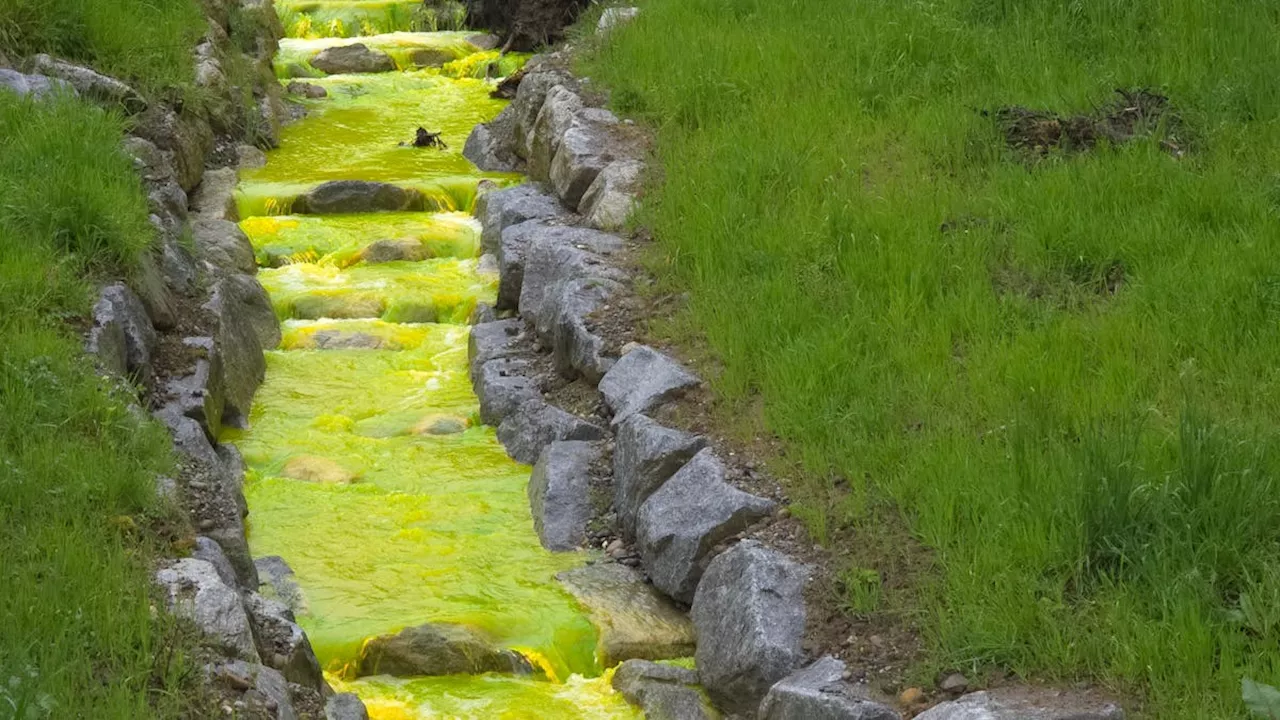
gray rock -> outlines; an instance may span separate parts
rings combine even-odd
[[[496,358],[482,365],[475,383],[475,390],[479,399],[481,420],[484,424],[496,427],[526,402],[541,397],[538,382],[529,374],[534,371],[530,361],[518,358]]]
[[[520,294],[523,281],[525,253],[534,235],[547,227],[542,221],[534,220],[509,226],[501,232],[501,239],[495,255],[499,269],[499,284],[495,308],[502,310],[513,310],[518,308]]]
[[[238,426],[248,417],[254,393],[265,377],[264,339],[275,341],[268,347],[274,347],[279,341],[279,327],[264,291],[254,278],[242,275],[233,275],[214,283],[209,300],[203,307],[213,315],[215,322],[215,340],[221,361],[223,378],[222,385],[225,398],[223,422]]]
[[[437,48],[421,48],[410,53],[409,58],[412,63],[417,67],[421,68],[428,67],[441,67],[447,63],[459,58],[453,51]]]
[[[156,105],[134,118],[131,134],[147,140],[162,150],[171,154],[176,180],[184,191],[191,192],[200,184],[204,171],[205,160],[213,147],[213,133],[208,122],[193,112],[176,113],[163,105]]]
[[[531,70],[526,66],[526,73],[520,84],[515,96],[508,108],[512,116],[512,147],[517,156],[527,159],[530,155],[530,148],[534,125],[548,93],[553,87],[564,86],[571,90],[576,88],[576,81],[566,73],[555,70],[545,71]]]
[[[477,263],[476,273],[484,275],[498,275],[500,272],[498,261],[495,255],[490,253],[485,253],[480,256]]]
[[[193,222],[191,227],[197,254],[199,258],[213,267],[218,274],[235,273],[256,274],[257,268],[253,247],[248,237],[235,222],[220,219],[202,218]]]
[[[419,211],[424,209],[424,198],[418,191],[403,188],[387,183],[352,180],[342,180],[323,183],[305,195],[295,200],[293,209],[294,213],[313,214],[337,214],[394,211]]]
[[[691,614],[699,642],[695,656],[702,682],[719,708],[744,714],[756,711],[762,699],[772,686],[799,668],[805,659],[801,643],[805,628],[805,603],[803,594],[808,572],[788,557],[752,541],[743,541],[719,556],[710,564],[694,599]]]
[[[391,72],[396,70],[395,62],[388,54],[370,48],[361,42],[348,45],[326,48],[311,59],[310,64],[315,68],[329,74]]]
[[[813,664],[784,678],[770,688],[759,708],[758,720],[900,720],[899,713],[870,699],[865,688],[852,685],[843,681],[845,664],[834,657],[825,657]]]
[[[482,302],[478,302],[468,322],[474,325],[485,324],[495,322],[499,319],[495,310],[491,304]]]
[[[290,94],[312,99],[319,99],[327,97],[328,93],[325,88],[315,84],[301,81],[294,80],[289,82],[286,87],[286,91]]]
[[[621,285],[611,280],[599,278],[582,278],[568,281],[556,286],[554,293],[548,300],[548,306],[553,315],[551,338],[554,367],[561,376],[570,380],[581,377],[596,385],[614,365],[615,360],[605,354],[605,341],[594,333],[588,323],[588,318],[606,305],[609,299],[621,291]]]
[[[157,257],[150,251],[141,255],[135,263],[128,281],[130,287],[142,302],[153,325],[157,330],[166,331],[175,327],[177,322],[177,308],[176,301],[161,271]]]
[[[530,465],[534,464],[545,447],[556,441],[574,440],[591,441],[603,439],[605,432],[603,428],[535,398],[523,404],[500,424],[496,435],[511,457],[519,462]]]
[[[170,402],[168,407],[197,422],[211,441],[215,441],[220,431],[225,408],[225,395],[224,378],[220,355],[212,337],[184,337],[183,342],[190,365],[190,372],[171,378],[164,389]]]
[[[237,163],[237,168],[240,170],[257,169],[265,166],[267,160],[264,152],[260,149],[251,145],[240,145],[236,147]]]
[[[605,9],[602,14],[597,25],[597,33],[605,33],[617,27],[625,24],[633,20],[640,14],[640,8],[636,7],[611,7]]]
[[[159,222],[153,223],[167,241],[178,239],[184,230],[188,215],[187,209],[189,201],[188,196],[175,181],[153,182],[148,181],[147,191],[148,208],[152,216],[156,217]]]
[[[208,562],[214,567],[220,579],[228,586],[233,588],[237,587],[238,583],[235,571],[221,547],[213,540],[206,536],[197,536],[195,541],[196,545],[192,555],[194,558]]]
[[[280,601],[295,614],[305,614],[309,608],[292,569],[281,556],[266,556],[254,560],[255,569],[263,581],[258,591],[266,598]]]
[[[560,145],[552,161],[549,172],[550,184],[567,207],[577,210],[584,195],[605,167],[627,154],[628,147],[614,130],[620,123],[612,113],[598,108],[585,108],[577,113],[562,137]]]
[[[46,98],[60,91],[76,93],[70,84],[62,80],[41,75],[26,75],[7,68],[0,68],[0,89],[5,89],[15,93],[21,97],[31,96],[38,100]]]
[[[692,601],[710,553],[715,546],[770,513],[775,505],[770,501],[738,490],[725,483],[725,467],[710,449],[704,449],[678,471],[640,506],[636,522],[636,541],[645,567],[656,587],[684,604]]]
[[[533,469],[527,488],[535,529],[543,546],[551,551],[569,551],[579,548],[586,539],[586,526],[592,515],[589,493],[591,464],[600,459],[600,449],[590,442],[576,441],[562,441],[549,444],[542,450]]]
[[[939,704],[917,716],[917,720],[1123,720],[1125,714],[1119,706],[1112,702],[1087,691],[1061,690],[1036,687],[1011,687],[969,694],[954,701]]]
[[[284,603],[263,596],[257,593],[249,593],[244,600],[260,656],[265,664],[279,671],[287,681],[324,693],[327,688],[318,660],[306,635],[296,623],[294,614]]]
[[[288,682],[280,672],[269,667],[240,660],[234,660],[212,667],[210,673],[214,680],[243,693],[237,704],[244,708],[246,717],[271,717],[277,720],[297,720],[298,716],[294,707]]]
[[[426,248],[421,242],[414,240],[401,240],[386,239],[376,241],[363,249],[360,256],[361,260],[366,263],[373,264],[400,261],[419,261],[427,259],[429,255]]]
[[[530,337],[523,322],[518,319],[508,319],[478,324],[471,328],[468,346],[468,354],[471,378],[478,381],[480,369],[491,360],[512,357],[532,350]]]
[[[37,73],[59,79],[71,85],[82,96],[113,107],[118,107],[130,115],[146,111],[148,104],[142,95],[124,82],[97,72],[91,69],[58,60],[44,54],[39,54],[32,59],[32,67]]]
[[[614,484],[614,506],[622,533],[629,538],[634,537],[636,517],[642,504],[673,475],[707,445],[706,438],[663,426],[642,414],[634,414],[618,427],[613,458]]]
[[[208,562],[194,558],[183,558],[157,571],[156,581],[166,592],[168,610],[177,616],[192,621],[205,637],[221,650],[241,659],[255,662],[259,660],[248,618],[238,593],[219,578],[216,568]]]
[[[628,660],[617,667],[611,685],[630,702],[642,709],[647,720],[715,720],[720,716],[697,687],[697,674],[691,670],[642,660]]]
[[[503,232],[508,227],[536,219],[550,219],[564,217],[568,214],[557,199],[535,184],[525,184],[490,192],[477,199],[474,212],[482,225],[482,246],[485,252],[498,253]]]
[[[938,684],[939,689],[953,695],[958,695],[963,693],[969,686],[969,681],[962,673],[954,672],[946,675]]]
[[[120,349],[119,341],[123,338],[124,368],[127,374],[143,385],[149,385],[153,375],[151,360],[158,341],[157,335],[144,305],[132,291],[121,283],[115,283],[104,288],[93,308],[94,327],[90,334],[90,349],[98,354],[105,366],[109,363],[113,370],[119,369]]]
[[[479,170],[486,171],[509,172],[520,171],[525,163],[514,151],[513,130],[514,116],[509,110],[505,110],[490,122],[479,124],[472,130],[463,148],[463,156],[474,163]]]
[[[484,33],[472,34],[465,38],[466,42],[478,51],[486,51],[498,49],[502,42],[500,38],[492,34]]]
[[[499,648],[476,631],[460,625],[444,624],[426,624],[408,628],[393,636],[381,636],[367,641],[361,652],[357,670],[357,676],[385,674],[400,677],[478,674],[488,672],[528,674],[532,671],[531,664],[521,655],[513,651]]]
[[[127,136],[122,140],[122,148],[127,155],[133,159],[135,169],[146,183],[163,183],[176,180],[176,174],[170,153],[159,148],[152,142],[141,137]]]
[[[164,237],[161,250],[160,269],[163,279],[167,286],[177,293],[187,296],[191,295],[200,273],[193,255],[176,235],[171,237]],[[156,216],[152,215],[153,225]]]
[[[621,238],[585,228],[545,226],[533,233],[525,250],[524,270],[520,290],[519,313],[533,324],[539,338],[548,343],[552,341],[555,327],[560,315],[558,302],[561,298],[561,285],[581,279],[625,280],[624,274],[607,261],[607,257],[621,251],[626,245]]]
[[[527,173],[533,180],[545,182],[550,179],[550,165],[561,144],[561,140],[573,121],[575,114],[584,107],[584,103],[577,94],[563,86],[558,85],[548,91],[544,102],[536,117],[529,142]]]
[[[618,360],[600,382],[599,387],[607,405],[615,413],[612,422],[615,426],[636,413],[642,413],[671,400],[699,384],[699,379],[668,356],[646,346],[638,346]]]
[[[623,159],[612,162],[601,170],[583,196],[579,209],[590,226],[607,231],[616,231],[623,228],[635,208],[642,185],[642,179],[645,167],[639,160]]]
[[[560,573],[556,577],[588,612],[599,633],[597,656],[603,667],[610,667],[627,660],[637,659],[658,660],[691,657],[694,651],[695,637],[690,619],[642,578],[639,572],[622,564],[600,562]]]
[[[207,171],[199,185],[191,196],[190,207],[198,219],[239,222],[239,216],[235,196],[235,189],[238,182],[238,174],[234,168],[221,168]]]
[[[353,693],[338,693],[329,698],[325,706],[325,720],[370,720],[366,707],[357,695]]]
[[[95,321],[87,336],[85,350],[94,357],[97,367],[102,371],[126,380],[129,376],[127,342],[121,322],[108,310],[100,314],[95,306]]]

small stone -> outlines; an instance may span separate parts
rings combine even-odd
[[[291,458],[285,465],[281,472],[282,476],[297,480],[327,484],[343,484],[350,483],[356,478],[356,474],[349,471],[333,460],[317,456],[303,455]]]
[[[916,687],[909,687],[902,691],[899,696],[899,703],[906,707],[910,707],[918,705],[924,702],[925,696],[921,688]]]
[[[969,682],[967,678],[961,673],[950,673],[943,678],[939,683],[939,688],[945,692],[956,695],[961,694],[968,688]]]

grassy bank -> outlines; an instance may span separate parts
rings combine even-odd
[[[792,494],[816,540],[871,532],[889,507],[933,553],[936,578],[917,594],[933,662],[937,667],[1003,666],[1032,677],[1094,679],[1145,698],[1147,718],[1241,717],[1240,678],[1280,681],[1280,446],[1274,429],[1280,412],[1280,184],[1279,16],[1272,2],[975,0],[770,2],[763,0],[647,0],[641,18],[588,60],[585,72],[611,87],[616,109],[656,124],[663,177],[644,213],[659,242],[653,262],[669,288],[691,290],[690,310],[665,330],[701,334],[723,366],[714,383],[729,409],[763,408],[764,425],[787,441],[790,457],[807,470]],[[1015,107],[1087,114],[1114,101],[1116,88],[1145,88],[1168,97],[1170,110],[1127,142],[1085,150],[1014,148],[1007,141],[998,110]]]
[[[160,541],[151,529],[166,522],[167,512],[155,495],[155,477],[172,469],[171,448],[162,429],[128,412],[129,391],[98,375],[84,357],[77,327],[90,308],[96,279],[123,276],[152,241],[145,196],[131,162],[119,149],[124,120],[71,97],[36,105],[0,91],[0,363],[0,650],[0,718],[108,718],[177,717],[189,711],[186,687],[192,678],[184,635],[162,614],[153,616],[149,566],[158,555]],[[142,11],[143,4],[95,2],[9,3],[0,4],[0,51],[12,59],[41,49],[95,64],[153,88],[175,81],[189,64],[189,30]],[[174,49],[159,53],[129,43],[170,43]]]

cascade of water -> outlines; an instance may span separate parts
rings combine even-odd
[[[612,691],[596,656],[597,633],[582,609],[553,577],[584,562],[581,554],[551,554],[541,548],[525,500],[529,469],[509,460],[490,428],[480,425],[467,373],[467,319],[477,302],[494,300],[497,279],[477,267],[479,225],[469,214],[479,181],[515,182],[515,176],[478,172],[460,153],[470,128],[496,114],[503,103],[489,98],[490,83],[471,76],[496,57],[467,45],[465,33],[397,33],[358,38],[366,47],[394,58],[395,71],[313,77],[327,96],[306,101],[310,115],[286,129],[264,167],[243,172],[237,198],[243,227],[255,246],[263,282],[285,327],[281,348],[269,353],[267,374],[246,429],[226,431],[247,460],[250,543],[256,557],[280,555],[294,571],[300,592],[290,598],[333,685],[362,695],[374,718],[635,718],[637,713]],[[464,627],[498,652],[517,651],[533,672],[398,677],[365,675],[369,641],[428,623]],[[282,18],[295,36],[341,36],[409,29],[400,23],[411,2],[280,2]],[[326,182],[354,180],[387,184],[352,190],[413,199],[392,212],[290,214],[319,207],[310,194]],[[313,56],[350,40],[286,39],[276,63],[281,74],[317,76]],[[440,134],[448,148],[414,148],[411,142],[419,125]],[[368,198],[346,199],[352,208],[368,209]]]

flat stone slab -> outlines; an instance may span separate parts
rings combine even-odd
[[[704,449],[678,471],[641,505],[636,524],[636,543],[639,548],[644,566],[656,587],[675,599],[685,603],[692,602],[710,552],[716,545],[773,512],[774,502],[735,489],[726,483],[724,466],[711,449]]]
[[[1042,688],[1010,687],[968,694],[954,701],[940,704],[917,716],[917,720],[1123,720],[1125,713],[1115,703],[1086,691],[1058,690]]]
[[[587,524],[592,515],[589,494],[591,465],[600,458],[600,448],[590,442],[578,441],[551,442],[542,451],[533,469],[527,488],[535,529],[543,546],[549,550],[563,552],[577,549],[585,542]]]
[[[616,362],[600,382],[599,387],[607,405],[615,413],[611,423],[616,426],[635,414],[645,412],[679,396],[700,383],[699,379],[670,357],[647,346],[639,346],[629,352]]]
[[[705,438],[663,426],[643,414],[634,414],[618,426],[613,457],[614,485],[614,507],[624,536],[634,537],[636,517],[642,504],[665,482],[707,445]]]
[[[604,439],[605,430],[597,425],[538,399],[527,401],[502,422],[497,431],[497,437],[512,458],[519,462],[530,465],[535,464],[544,447],[556,441],[574,440],[591,441]]]
[[[696,659],[701,681],[717,705],[727,711],[743,714],[754,713],[772,686],[798,669],[804,662],[802,643],[806,618],[804,591],[808,573],[805,568],[784,555],[749,539],[739,543],[713,560],[698,587],[691,612],[698,640]]]
[[[698,676],[696,672],[684,668],[641,660],[628,660],[617,667],[611,685],[631,703],[641,708],[648,720],[717,720],[720,716],[705,695],[697,686]]]
[[[845,682],[843,678],[846,668],[844,663],[833,657],[824,658],[776,683],[768,692],[761,704],[758,715],[759,720],[900,720],[900,715],[894,710],[870,699],[865,688]]]
[[[601,562],[557,574],[557,579],[588,611],[600,634],[598,655],[603,666],[611,667],[621,662],[634,659],[661,660],[689,657],[694,654],[695,638],[690,619],[643,579],[637,571],[621,564]]]

